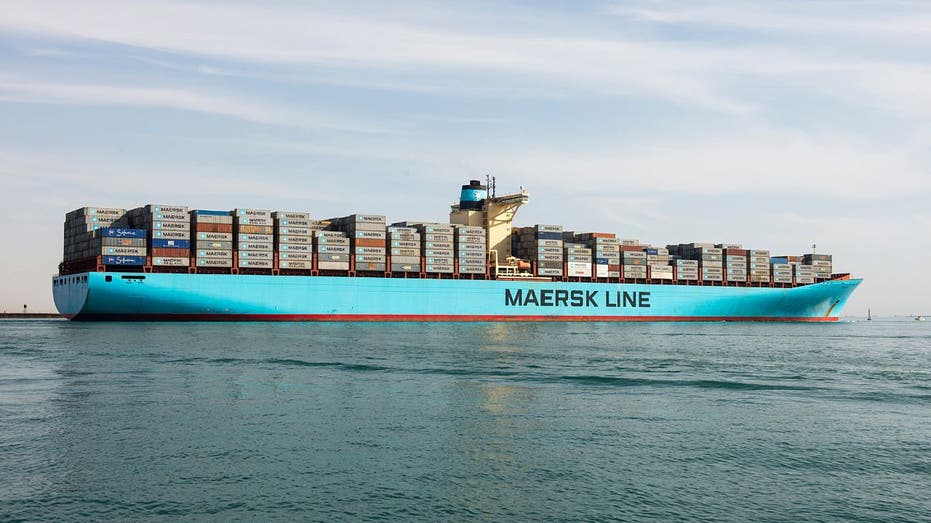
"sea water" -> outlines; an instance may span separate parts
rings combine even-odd
[[[833,324],[680,323],[660,324],[372,323],[82,323],[62,321],[8,321],[0,323],[0,521],[225,521],[230,520],[375,521],[926,521],[931,519],[931,322],[876,320]]]

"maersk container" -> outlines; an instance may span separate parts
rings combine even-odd
[[[197,257],[195,263],[197,267],[206,267],[227,268],[232,267],[232,258],[207,258]]]
[[[239,259],[262,260],[274,260],[272,251],[239,251]]]
[[[238,234],[238,242],[248,242],[271,243],[274,241],[274,235],[268,234]]]
[[[214,259],[232,259],[232,250],[199,250],[195,252],[197,258]]]
[[[278,259],[283,260],[308,261],[313,259],[312,253],[308,252],[281,252]]]
[[[309,219],[277,219],[278,224],[280,225],[298,227],[313,227],[320,225]]]
[[[304,237],[313,235],[313,230],[309,228],[301,227],[278,227],[278,235],[289,236],[300,236]]]
[[[292,211],[272,211],[272,217],[281,220],[285,219],[292,220],[310,220],[310,214],[306,212]]]
[[[351,248],[347,245],[318,245],[316,250],[320,253],[330,253],[349,254]]]
[[[167,266],[188,267],[190,264],[190,258],[184,257],[153,257],[152,260],[152,266]]]
[[[243,242],[239,243],[239,250],[265,251],[273,251],[273,243]]]
[[[117,247],[102,247],[102,254],[106,255],[127,256],[136,256],[145,257],[147,249],[144,247],[123,247],[119,246]]]
[[[182,231],[160,230],[151,231],[152,240],[159,238],[170,239],[190,239],[190,231]]]
[[[240,259],[238,262],[238,266],[241,268],[254,268],[269,269],[273,267],[273,260],[244,259]]]
[[[225,241],[232,242],[233,238],[233,233],[206,232],[198,232],[196,236],[198,240],[204,240]]]

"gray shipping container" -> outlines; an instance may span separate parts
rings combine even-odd
[[[277,250],[281,252],[304,252],[309,253],[313,251],[311,245],[303,244],[277,244]]]
[[[277,219],[300,220],[310,220],[310,214],[305,212],[289,211],[276,211],[272,213],[272,217]]]
[[[415,264],[419,265],[420,261],[420,256],[392,256],[390,260],[392,264]]]
[[[260,260],[273,260],[275,255],[270,251],[239,251],[239,259]]]
[[[190,258],[184,257],[153,257],[152,260],[152,266],[167,266],[188,267],[190,264]]]
[[[273,260],[246,259],[240,259],[237,265],[241,268],[259,268],[264,269],[273,268]]]
[[[391,268],[391,272],[420,272],[420,262],[414,263],[394,262],[392,259]]]
[[[343,253],[347,254],[350,252],[350,248],[348,246],[340,245],[318,245],[315,251],[321,253]]]
[[[196,260],[196,267],[232,267],[232,261],[231,257],[223,259],[219,258],[207,258],[198,257]]]
[[[274,235],[252,234],[238,234],[238,241],[243,242],[251,242],[270,243],[274,241]]]
[[[247,250],[260,251],[264,250],[271,251],[273,250],[273,243],[244,242],[240,242],[239,245],[239,250]]]
[[[202,232],[197,232],[195,237],[199,240],[233,241],[233,234],[231,233]]]
[[[223,259],[232,258],[232,250],[197,250],[195,254],[198,259]]]
[[[295,253],[287,252],[289,253],[279,253],[279,260],[302,261],[309,261],[313,259],[313,255],[310,253],[293,252]]]
[[[349,271],[349,261],[324,261],[320,260],[322,261],[318,261],[318,270],[336,270]]]
[[[309,270],[313,268],[313,264],[312,261],[285,260],[279,260],[279,269],[289,269],[293,270],[298,269],[305,270]]]

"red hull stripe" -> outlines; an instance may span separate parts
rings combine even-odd
[[[420,315],[386,314],[379,315],[353,314],[126,314],[80,314],[75,319],[99,320],[180,321],[315,321],[338,322],[709,322],[732,321],[755,322],[836,322],[839,317],[751,317],[729,316],[570,316],[516,315]]]

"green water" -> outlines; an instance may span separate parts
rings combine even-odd
[[[71,323],[60,321],[0,321],[0,521],[169,521],[288,520],[311,521],[928,521],[931,516],[931,322],[879,321],[828,325],[714,324],[266,324]]]

